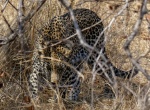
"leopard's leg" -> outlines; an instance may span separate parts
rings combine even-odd
[[[50,80],[50,69],[52,68],[48,68],[48,63],[44,61],[37,58],[37,59],[34,60],[32,67],[32,73],[30,74],[29,83],[29,90],[31,94],[30,94],[32,98],[34,98],[38,96],[38,90],[43,88],[43,86],[48,85],[48,83]]]
[[[79,95],[80,91],[80,80],[77,76],[75,79],[75,81],[72,85],[72,87],[69,93],[69,100],[75,101],[78,100]]]
[[[39,86],[41,81],[43,82],[44,80],[48,78],[48,74],[50,74],[50,73],[47,68],[48,65],[43,56],[45,55],[44,52],[44,46],[42,45],[42,41],[38,39],[40,39],[41,38],[37,38],[37,41],[36,41],[34,50],[32,59],[32,63],[31,74],[29,76],[29,87],[30,97],[32,98],[36,98],[38,95],[38,90],[40,86]]]
[[[71,68],[70,67],[66,67],[66,68],[63,72],[62,76],[60,80],[61,80],[60,85],[63,87],[60,89],[60,93],[62,98],[66,98],[66,94],[67,90],[69,90],[69,94],[68,96],[69,100],[76,101],[78,98],[80,91],[80,78],[79,78],[77,73]]]
[[[69,58],[68,60],[69,64],[70,64],[75,68],[73,69],[74,68],[68,67],[66,68],[68,68],[65,74],[67,74],[67,71],[69,75],[68,80],[69,85],[71,85],[71,89],[69,93],[69,99],[75,101],[78,99],[80,91],[81,79],[74,69],[76,69],[77,71],[81,71],[83,67],[83,64],[87,57],[88,57],[88,53],[89,53],[86,49],[81,46],[77,46],[77,48],[72,52],[68,58]]]
[[[59,80],[58,78],[58,84],[57,82],[56,88],[58,91],[57,90],[58,94],[62,97],[60,98],[66,98],[66,95],[69,95],[67,94],[68,92],[67,91],[71,89],[69,88],[72,88],[76,80],[75,81],[77,74],[75,72],[71,72],[74,71],[68,66],[64,64],[60,65],[62,66],[57,66],[57,70],[58,76]],[[69,99],[71,99],[70,97]]]
[[[43,90],[44,87],[48,87],[51,81],[51,66],[50,68],[49,63],[44,60],[41,60],[40,64],[41,62],[41,70],[39,74],[39,89],[42,90]]]
[[[39,71],[41,71],[40,63],[39,58],[35,58],[32,65],[32,71],[29,77],[29,90],[31,98],[33,98],[37,97],[38,89],[38,85],[39,81],[38,83],[39,77]]]

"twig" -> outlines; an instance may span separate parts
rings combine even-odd
[[[24,48],[23,50],[24,41],[22,40],[24,40],[23,36],[24,30],[24,20],[23,22],[24,15],[23,17],[24,13],[23,15],[24,11],[24,8],[23,10],[24,6],[24,0],[19,0],[19,4],[18,15],[18,25],[19,33],[18,33],[21,40],[21,49],[23,52]]]
[[[137,99],[138,95],[136,93],[123,83],[121,82],[120,81],[121,86],[128,90],[128,91],[134,95],[134,97],[136,97]]]
[[[3,6],[2,7],[1,13],[2,11],[2,14],[5,9],[8,3],[8,0],[7,0]]]
[[[13,33],[13,30],[7,20],[3,14],[2,12],[2,16],[4,20],[4,21],[9,29],[10,29],[11,33]]]
[[[7,0],[10,5],[17,11],[19,10],[9,1],[11,0]]]

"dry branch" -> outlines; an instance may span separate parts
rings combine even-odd
[[[147,0],[143,0],[140,13],[139,17],[135,25],[134,24],[134,28],[133,31],[127,39],[124,45],[124,48],[129,58],[135,67],[136,67],[145,75],[148,80],[150,80],[150,76],[148,75],[147,71],[143,69],[133,57],[131,52],[130,51],[129,47],[131,43],[136,36],[138,32],[142,22],[144,16],[147,12],[147,6],[146,8],[147,2]]]
[[[4,39],[0,39],[0,46],[5,45],[13,41],[18,35],[19,31],[17,27],[16,26],[15,30],[11,30],[14,32],[9,34],[9,35],[4,37]],[[39,4],[35,10],[31,10],[26,17],[23,18],[21,22],[23,22],[25,24],[31,20],[32,18],[42,6],[46,1],[47,0],[41,0]]]

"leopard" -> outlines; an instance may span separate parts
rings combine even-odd
[[[74,101],[78,100],[82,79],[78,72],[82,72],[84,63],[88,64],[90,69],[95,68],[96,72],[104,76],[113,77],[113,72],[115,76],[125,78],[129,78],[134,76],[137,74],[138,70],[134,67],[130,70],[127,71],[121,70],[114,66],[107,55],[105,44],[104,27],[101,19],[93,10],[82,8],[74,9],[73,12],[78,24],[82,34],[82,39],[90,46],[95,48],[93,49],[89,48],[81,44],[77,34],[76,35],[76,30],[74,26],[73,21],[69,12],[59,16],[55,16],[55,17],[48,21],[49,22],[39,30],[39,34],[35,38],[35,43],[33,52],[32,63],[32,71],[29,78],[29,85],[30,97],[34,98],[38,97],[39,86],[43,83],[47,80],[51,83],[51,74],[55,71],[58,76],[58,81],[57,83],[60,87],[59,91],[62,98],[66,98],[66,93],[69,88],[69,94],[68,99]]]

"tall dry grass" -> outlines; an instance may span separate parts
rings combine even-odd
[[[46,2],[40,9],[33,17],[30,21],[25,24],[24,39],[24,49],[27,53],[22,54],[21,49],[20,38],[18,37],[12,42],[8,44],[1,47],[0,56],[0,83],[4,85],[0,90],[0,110],[22,110],[27,108],[31,104],[27,104],[24,100],[24,96],[28,95],[27,77],[30,72],[31,64],[31,60],[34,41],[35,36],[38,34],[38,30],[52,18],[59,15],[63,14],[68,11],[56,0],[47,0]],[[81,86],[80,98],[78,102],[72,103],[67,101],[63,102],[61,100],[58,104],[54,99],[55,92],[52,90],[48,90],[46,89],[40,92],[40,103],[38,103],[37,109],[52,110],[64,109],[69,110],[89,110],[93,106],[95,110],[142,110],[144,106],[144,99],[146,91],[145,89],[148,84],[148,80],[140,73],[132,79],[129,80],[125,79],[117,79],[117,87],[112,87],[107,80],[105,80],[100,76],[97,75],[94,83],[94,87],[92,88],[92,78],[91,71],[85,65],[84,75],[85,79]],[[139,14],[141,3],[141,1],[135,1],[129,2],[128,8],[123,11],[123,13],[118,16],[115,15],[121,10],[125,3],[120,0],[106,0],[102,1],[100,0],[89,2],[78,0],[72,0],[72,8],[87,8],[92,10],[98,14],[102,18],[104,26],[109,27],[105,32],[105,37],[107,37],[107,42],[106,46],[107,50],[107,54],[113,63],[117,68],[125,70],[129,70],[132,66],[123,48],[123,44],[132,31],[133,26],[135,23]],[[141,66],[149,72],[149,46],[149,38],[148,23],[145,16],[137,36],[134,40],[130,46],[132,52],[135,58],[140,58],[139,62]],[[3,38],[11,33],[11,29],[14,30],[18,26],[17,22],[18,18],[18,1],[16,0],[9,0],[10,4],[9,2],[5,7],[6,1],[4,0],[0,0],[0,6],[1,4],[0,10],[4,10],[0,14],[0,38]],[[26,16],[30,11],[35,9],[38,5],[39,1],[30,0],[24,2],[24,16]],[[116,97],[108,98],[107,87],[109,87],[114,92]],[[95,90],[94,91],[94,104],[95,105],[91,105],[91,89]],[[110,24],[114,17],[115,17],[115,21]],[[148,2],[147,6],[149,9],[150,5]],[[150,20],[150,18],[147,19]],[[10,24],[10,26],[7,25]]]

